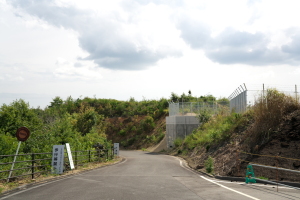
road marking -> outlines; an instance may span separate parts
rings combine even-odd
[[[229,190],[242,195],[255,200],[259,200],[259,199],[246,194],[233,189],[225,186],[214,181],[203,176],[199,176],[202,178],[206,180],[222,187]]]
[[[214,181],[204,177],[205,176],[200,176],[199,174],[187,167],[183,165],[183,164],[182,160],[176,157],[175,158],[180,161],[180,166],[194,173],[195,174],[199,175],[199,177],[200,177],[217,185],[219,185],[219,186],[234,192],[247,197],[251,199],[257,200],[261,200],[259,199],[246,194],[233,189],[218,183]]]
[[[223,183],[231,184],[244,185],[250,185],[245,183],[246,182],[238,182],[222,181],[216,181],[214,182]],[[257,184],[250,184],[251,186],[262,187],[268,187],[272,188],[277,187],[276,185],[268,185],[256,183]],[[279,190],[280,189],[286,189],[293,190],[293,188],[286,187],[282,186],[278,186]]]
[[[3,197],[0,197],[0,200],[8,198],[24,192],[37,188],[43,186],[53,183],[63,180],[76,177],[77,178],[76,176],[78,176],[89,173],[90,172],[93,170],[98,170],[104,168],[108,166],[113,166],[125,163],[127,160],[125,157],[124,160],[118,163],[110,165],[106,165],[98,168],[96,169],[89,170],[89,171],[76,174],[68,176],[63,178],[59,178],[58,180],[53,180],[42,184],[36,183],[38,184],[39,184],[39,185],[24,189],[21,189],[23,190],[16,192],[11,193],[13,194],[9,194]],[[25,186],[27,185],[23,186],[23,187],[27,187]]]

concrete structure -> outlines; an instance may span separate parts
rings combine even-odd
[[[171,148],[174,147],[174,141],[176,138],[180,138],[183,139],[188,135],[192,133],[194,129],[196,129],[199,125],[199,119],[195,116],[187,115],[189,116],[172,116],[166,117],[166,130],[167,148]]]

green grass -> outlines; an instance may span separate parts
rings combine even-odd
[[[205,162],[205,164],[204,162],[205,168],[207,173],[213,173],[214,169],[214,161],[212,157],[210,155],[207,160]]]
[[[238,123],[241,119],[241,115],[232,114],[230,115],[217,115],[213,117],[206,123],[205,123],[191,134],[192,135],[187,136],[183,142],[188,149],[192,149],[199,145],[202,146],[208,146],[219,142],[225,140],[230,137],[233,131],[236,127]],[[175,146],[179,146],[181,141],[175,141]]]

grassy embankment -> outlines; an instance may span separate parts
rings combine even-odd
[[[187,158],[190,158],[190,164],[196,168],[206,168],[207,171],[212,173],[214,166],[223,162],[222,170],[216,170],[216,173],[224,173],[225,169],[224,163],[236,158],[231,155],[222,158],[218,155],[228,152],[228,154],[233,154],[236,150],[240,150],[248,152],[256,153],[261,149],[278,134],[278,127],[290,113],[300,109],[299,103],[293,98],[277,91],[278,90],[272,89],[266,92],[265,96],[258,99],[254,106],[248,108],[247,112],[240,114],[235,113],[225,109],[213,116],[205,117],[206,121],[196,130],[191,135],[187,136],[184,140],[178,139],[175,142],[176,149],[175,149],[174,153]],[[233,163],[232,168],[236,167]]]

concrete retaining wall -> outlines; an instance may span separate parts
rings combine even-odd
[[[192,133],[192,131],[198,127],[200,123],[199,124],[199,119],[194,116],[168,116],[170,117],[166,117],[166,128],[167,144],[167,148],[171,148],[174,147],[174,141],[176,138],[180,138],[183,139],[188,135]]]

